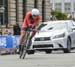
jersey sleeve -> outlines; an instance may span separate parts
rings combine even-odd
[[[38,17],[34,23],[34,27],[35,26],[38,24],[39,24],[41,17],[42,16],[38,16]]]
[[[26,27],[26,19],[24,17],[24,23],[23,21],[22,27]]]
[[[26,18],[27,25],[30,26],[30,18],[31,12],[29,12],[27,13],[25,18]]]

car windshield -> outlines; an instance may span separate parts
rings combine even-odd
[[[58,23],[50,23],[43,27],[41,30],[53,30],[66,28],[66,24],[64,23],[60,23],[62,22]]]
[[[47,25],[48,24],[42,24],[38,27],[38,31],[39,30]]]

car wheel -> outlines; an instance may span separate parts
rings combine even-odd
[[[44,51],[48,54],[53,52],[51,51],[53,50],[48,50],[50,49]]]
[[[67,40],[67,47],[68,48],[64,49],[64,53],[70,53],[71,51],[71,41],[69,37]]]
[[[30,54],[34,54],[35,51],[33,50],[28,50],[27,53]]]

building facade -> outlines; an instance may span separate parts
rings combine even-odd
[[[6,8],[4,10],[4,12],[0,13],[1,15],[0,16],[1,20],[0,21],[2,25],[7,24],[5,23],[9,23],[13,25],[14,24],[18,22],[21,24],[22,24],[24,16],[25,16],[26,12],[33,9],[34,8],[38,8],[40,10],[40,14],[42,17],[41,21],[48,21],[49,20],[50,12],[50,0],[0,0],[0,9],[2,7]]]
[[[71,14],[73,14],[74,16],[75,10],[75,0],[50,0],[50,8],[53,10],[58,10],[64,13]]]

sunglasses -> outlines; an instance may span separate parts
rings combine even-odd
[[[39,15],[34,15],[32,16],[37,17]]]

